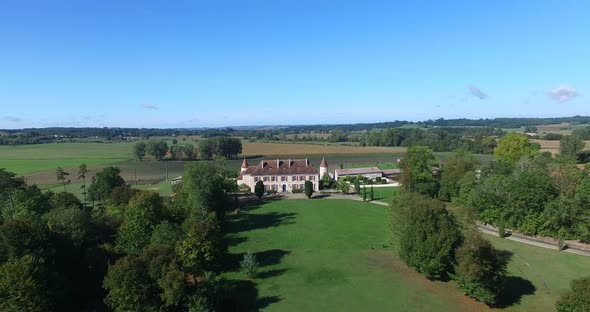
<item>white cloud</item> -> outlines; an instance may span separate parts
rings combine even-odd
[[[4,116],[3,119],[4,120],[15,123],[18,123],[22,121],[22,119],[17,117],[9,116]]]
[[[157,110],[158,110],[158,107],[154,105],[150,104],[141,104],[141,107],[146,109]]]
[[[564,102],[574,99],[576,97],[580,96],[580,93],[576,90],[569,86],[562,85],[554,89],[547,91],[547,94],[549,98],[559,102],[561,103]]]
[[[472,95],[482,100],[486,98],[489,96],[480,89],[473,85],[469,85],[468,88],[471,94]]]

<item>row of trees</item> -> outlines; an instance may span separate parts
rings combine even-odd
[[[225,249],[219,224],[228,206],[228,193],[235,191],[235,183],[227,178],[228,172],[216,163],[204,162],[191,165],[183,176],[183,182],[175,187],[176,196],[172,199],[163,199],[157,193],[135,190],[125,185],[118,168],[108,167],[97,173],[88,186],[88,199],[94,203],[86,205],[69,192],[42,192],[36,185],[27,185],[22,179],[0,168],[0,311],[92,311],[110,309],[116,311],[210,311],[221,309],[220,305],[231,301],[222,280],[218,278],[220,258]],[[58,177],[68,177],[64,170],[57,170]]]
[[[413,147],[408,149],[407,156],[401,163],[402,171],[400,181],[404,189],[445,201],[451,201],[459,206],[471,209],[479,220],[498,226],[503,226],[529,235],[544,235],[564,239],[578,239],[590,242],[590,177],[587,171],[578,168],[574,159],[565,155],[554,158],[548,153],[540,153],[537,146],[529,142],[525,136],[517,134],[510,134],[501,139],[495,151],[496,161],[484,166],[464,150],[457,151],[445,161],[442,168],[437,168],[438,163],[431,150],[426,147]]]
[[[168,159],[173,160],[182,160],[189,161],[197,159],[197,149],[191,144],[177,144],[177,140],[173,140],[173,144],[169,147],[165,141],[161,140],[150,140],[147,144],[142,142],[136,143],[134,146],[134,156],[141,161],[147,154],[153,156],[157,160],[164,160],[168,155]]]
[[[526,234],[551,236],[561,239],[578,239],[590,242],[590,178],[588,171],[578,168],[572,153],[553,158],[550,153],[540,153],[538,147],[530,142],[526,136],[518,134],[510,134],[501,139],[494,151],[497,160],[484,166],[465,150],[456,151],[446,160],[441,168],[437,168],[437,162],[431,150],[426,147],[410,147],[401,164],[403,169],[401,177],[403,193],[393,201],[393,226],[394,240],[399,245],[400,258],[430,279],[455,279],[466,294],[490,305],[498,304],[499,296],[502,291],[506,262],[490,243],[477,234],[474,222],[478,220],[496,225],[502,230],[506,227]],[[577,311],[587,303],[586,297],[590,295],[588,278],[572,283],[573,291],[565,293],[557,304],[558,311]],[[460,223],[445,208],[445,203],[449,201],[463,210],[466,217]]]
[[[215,138],[201,139],[198,143],[199,155],[201,159],[211,159],[215,156],[221,156],[227,159],[236,159],[242,151],[242,144],[240,139],[227,137],[213,137]]]
[[[463,232],[453,216],[448,212],[443,202],[412,192],[405,192],[395,198],[392,207],[392,224],[393,240],[399,248],[399,254],[401,259],[429,279],[440,280],[446,280],[452,278],[456,280],[461,290],[471,297],[492,306],[497,305],[505,277],[506,262],[500,256],[497,250],[475,230],[474,226],[468,227]]]
[[[360,139],[361,146],[402,146],[406,147],[415,146],[427,146],[433,150],[439,152],[446,152],[461,148],[468,150],[475,153],[487,154],[491,154],[496,145],[496,136],[503,133],[490,128],[458,129],[437,128],[435,129],[424,130],[417,128],[389,128],[379,132],[375,131],[363,135]]]

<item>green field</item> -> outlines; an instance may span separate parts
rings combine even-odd
[[[66,168],[79,166],[82,162],[90,166],[106,165],[132,159],[132,143],[124,142],[126,143],[59,143],[28,145],[4,146],[0,146],[0,168],[5,168],[20,175],[24,175],[49,170],[55,170],[56,167],[62,167]]]
[[[427,280],[403,264],[396,255],[394,247],[389,246],[388,207],[353,201],[324,199],[271,201],[243,209],[239,216],[232,215],[225,228],[230,246],[229,255],[224,263],[227,272],[224,276],[241,287],[235,297],[244,305],[250,304],[257,308],[270,311],[487,311],[486,306],[464,296],[453,282],[435,282]],[[590,271],[590,258],[554,251],[490,237],[495,246],[512,254],[509,266],[510,279],[508,292],[503,297],[509,311],[554,311],[553,304],[558,294],[566,288],[570,280]],[[254,252],[261,265],[260,276],[253,281],[249,281],[239,272],[238,263],[246,251]],[[544,278],[551,292],[546,294],[545,288],[528,266],[523,265],[522,257]]]
[[[375,162],[371,163],[364,163],[366,164],[358,163],[347,163],[342,166],[346,169],[359,168],[373,167],[377,167],[382,170],[393,169],[399,168],[399,166],[397,162],[388,162],[382,163],[378,162]]]
[[[385,202],[389,204],[393,201],[393,199],[397,194],[399,190],[399,187],[374,187],[374,192],[373,190],[374,198],[372,199],[379,201]],[[370,186],[366,186],[367,198],[367,200],[369,200],[370,188]],[[361,191],[359,195],[359,196],[363,197],[362,196],[364,189],[362,185],[361,187]]]

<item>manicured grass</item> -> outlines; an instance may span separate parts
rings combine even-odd
[[[398,168],[399,166],[397,162],[390,162],[382,163],[379,162],[375,163],[350,163],[344,164],[344,168],[360,168],[373,167],[377,167],[382,170],[393,169]]]
[[[383,201],[381,202],[391,203],[394,197],[398,195],[399,187],[374,187],[374,200]],[[366,188],[367,196],[367,200],[371,199],[370,198],[369,196],[370,192],[370,185],[367,185]],[[358,195],[362,197],[363,190],[364,190],[363,186],[361,184],[361,193]]]
[[[324,199],[306,200],[284,200],[272,201],[242,209],[239,215],[230,215],[224,227],[229,244],[229,254],[224,263],[226,270],[225,277],[241,287],[234,297],[244,305],[250,304],[259,309],[271,311],[487,311],[486,306],[464,296],[453,282],[431,282],[403,264],[397,256],[394,247],[389,246],[389,212],[387,207],[354,201]],[[567,287],[570,280],[590,272],[590,258],[562,253],[491,237],[492,242],[501,249],[512,252],[508,273],[514,275],[510,280],[509,311],[554,311],[553,302],[560,291]],[[247,280],[239,270],[239,262],[246,251],[254,253],[260,263],[260,276],[252,281]],[[546,281],[551,289],[551,294],[546,295],[536,278],[516,254],[533,266]]]
[[[172,195],[173,191],[172,193],[171,183],[167,181],[162,182],[158,184],[148,185],[135,185],[131,187],[142,190],[146,190],[158,192],[160,195],[166,197]]]

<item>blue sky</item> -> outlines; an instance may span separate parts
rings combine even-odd
[[[189,127],[240,125],[346,123],[444,118],[531,117],[590,115],[590,25],[590,4],[586,1],[285,1],[115,1],[8,0],[0,2],[0,128],[64,126]]]

